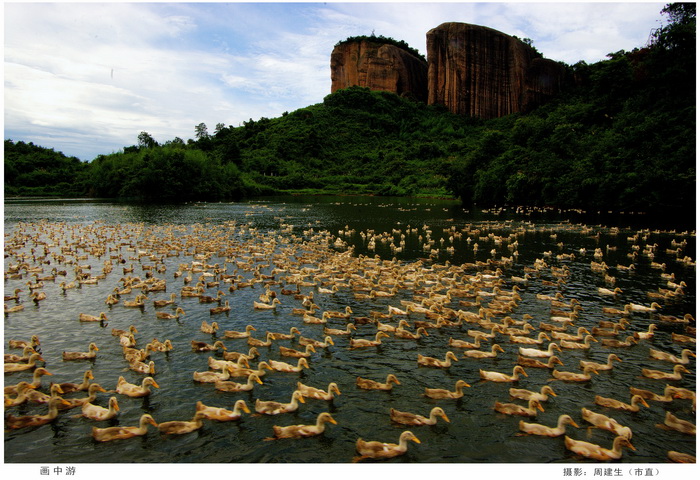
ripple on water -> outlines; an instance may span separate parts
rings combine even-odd
[[[563,447],[563,440],[518,435],[518,418],[493,412],[494,401],[510,401],[508,390],[511,386],[536,390],[549,383],[558,394],[543,404],[545,411],[532,421],[554,426],[560,413],[570,413],[582,428],[567,430],[572,437],[611,446],[613,436],[608,432],[590,428],[580,417],[581,406],[605,413],[633,429],[636,452],[625,451],[622,462],[664,462],[669,449],[695,453],[694,437],[657,428],[667,409],[685,420],[694,418],[690,401],[654,402],[639,412],[617,412],[594,404],[595,394],[627,400],[630,385],[661,393],[667,383],[695,390],[695,358],[682,380],[670,382],[641,378],[640,367],[669,370],[671,365],[648,357],[650,347],[679,354],[682,346],[671,340],[671,333],[682,333],[682,326],[663,324],[649,314],[632,314],[627,332],[645,332],[651,322],[660,324],[655,337],[628,348],[613,349],[594,343],[589,351],[567,350],[558,355],[565,364],[558,369],[578,372],[580,359],[604,362],[609,352],[616,352],[624,361],[586,383],[551,382],[549,369],[527,369],[529,375],[510,385],[479,381],[479,368],[510,373],[519,349],[502,334],[495,340],[506,350],[494,359],[475,360],[462,357],[462,350],[453,349],[459,358],[448,370],[417,366],[417,354],[444,358],[449,337],[471,339],[465,332],[476,324],[429,330],[429,336],[414,341],[388,337],[380,347],[349,350],[349,337],[335,337],[335,345],[312,354],[310,368],[296,374],[268,372],[252,392],[227,394],[192,380],[192,372],[208,369],[207,358],[221,353],[195,353],[190,350],[190,340],[213,342],[224,330],[243,330],[248,323],[256,326],[255,338],[263,338],[266,330],[284,332],[297,325],[304,336],[323,340],[323,326],[303,324],[290,310],[301,303],[284,294],[276,311],[255,311],[251,305],[265,289],[261,285],[226,293],[232,308],[227,315],[211,316],[207,306],[190,297],[177,299],[186,314],[178,320],[156,320],[152,301],[178,293],[183,281],[172,276],[181,263],[191,264],[193,249],[186,255],[162,257],[169,289],[150,293],[145,309],[106,306],[103,299],[119,284],[123,266],[135,265],[135,275],[146,277],[146,258],[131,259],[137,252],[120,249],[127,260],[96,285],[86,285],[63,294],[56,283],[46,283],[47,300],[5,317],[4,338],[40,337],[46,366],[55,375],[42,380],[45,389],[51,381],[79,381],[87,368],[93,369],[95,381],[112,390],[120,375],[137,384],[144,376],[129,370],[111,329],[137,325],[140,347],[153,338],[170,339],[176,348],[170,353],[152,353],[160,388],[145,400],[119,396],[119,419],[102,423],[64,413],[51,425],[5,433],[5,461],[20,463],[51,462],[244,462],[350,462],[357,437],[396,443],[404,426],[391,423],[388,413],[391,407],[426,415],[434,405],[443,407],[451,421],[414,429],[422,444],[411,444],[406,455],[386,462],[454,463],[458,462],[535,463],[582,461]],[[424,247],[430,235],[437,250],[441,239],[464,230],[462,237],[453,239],[454,255],[443,249],[429,262],[414,265],[416,269],[497,261],[518,251],[519,255],[503,272],[507,289],[512,288],[511,275],[523,276],[538,258],[570,272],[562,287],[543,283],[556,280],[547,269],[535,274],[519,293],[521,298],[511,316],[518,321],[527,313],[535,327],[550,317],[550,304],[537,299],[535,294],[561,291],[566,298],[577,298],[583,309],[576,323],[590,328],[611,317],[602,313],[601,306],[620,307],[628,302],[648,304],[647,292],[668,287],[648,258],[637,258],[634,272],[613,269],[616,264],[628,265],[634,230],[613,231],[605,227],[470,214],[451,208],[446,212],[425,200],[420,206],[363,200],[357,204],[343,199],[318,206],[301,202],[203,205],[169,209],[105,204],[37,205],[28,208],[6,205],[5,232],[10,236],[16,228],[33,228],[32,221],[51,217],[91,238],[99,225],[138,229],[138,249],[150,249],[167,221],[178,226],[170,240],[196,232],[202,241],[232,235],[226,243],[211,250],[207,263],[221,263],[234,256],[247,280],[257,268],[266,275],[285,260],[301,257],[282,250],[304,242],[318,250],[329,243],[319,233],[326,229],[332,235],[348,226],[356,233],[341,236],[369,261],[377,254],[390,263],[376,263],[387,271],[431,255]],[[120,448],[91,441],[92,426],[136,425],[141,414],[150,413],[158,421],[191,419],[196,401],[230,409],[240,397],[253,409],[255,399],[288,401],[297,381],[325,389],[330,382],[337,382],[342,393],[331,402],[308,400],[296,412],[272,417],[245,415],[240,421],[220,423],[206,421],[200,431],[180,436],[166,436],[152,429],[146,437],[123,441]],[[648,232],[633,244],[659,244],[656,260],[667,262],[666,272],[687,281],[686,296],[663,304],[663,312],[674,315],[695,314],[695,271],[663,253],[672,240],[687,239],[686,254],[695,256],[695,236]],[[323,310],[341,310],[350,305],[355,316],[366,316],[424,295],[402,288],[396,297],[362,301],[347,287],[332,295],[319,294],[313,287],[301,287],[303,293],[315,292],[314,300]],[[339,425],[329,425],[322,437],[263,441],[272,434],[272,426],[311,423],[322,411],[330,411]],[[617,250],[605,250],[603,258],[624,293],[618,297],[600,297],[596,287],[607,286],[603,276],[590,270],[595,247],[616,246]],[[357,232],[370,230],[388,240],[394,228],[405,231],[411,225],[404,251],[394,252],[378,237],[374,251]],[[425,387],[453,389],[458,378],[472,384],[461,400],[433,400],[422,395]],[[354,384],[357,376],[383,381],[392,372],[402,381],[389,392],[361,390]],[[85,350],[92,340],[101,348],[95,361],[63,362],[62,350]],[[297,346],[289,339],[260,349],[259,359],[280,359],[278,345]],[[281,256],[254,257],[255,250],[274,238]],[[103,311],[109,316],[106,324],[78,322],[79,312],[96,315]],[[78,263],[97,273],[107,258],[90,255]],[[359,324],[352,337],[373,338],[375,326]],[[45,406],[26,405],[10,410],[14,414],[44,413]],[[217,337],[198,331],[203,320],[221,325]],[[228,350],[249,351],[245,339],[226,339]],[[6,386],[31,377],[29,372],[5,375]],[[25,279],[5,281],[6,294],[27,284]],[[338,270],[333,275],[348,282],[350,270]],[[251,249],[231,254],[226,249],[247,244]],[[348,320],[332,319],[328,326],[343,328]],[[249,222],[260,229],[256,233],[238,228]],[[558,253],[575,253],[573,260],[557,260]],[[104,393],[95,402],[105,406],[111,393]],[[477,311],[453,301],[449,308]],[[123,241],[115,236],[101,240],[106,245]],[[319,262],[310,260],[302,266],[316,270]],[[508,248],[509,238],[518,240],[517,249]],[[489,267],[469,268],[469,275]],[[5,269],[17,260],[8,256]],[[214,296],[219,288],[212,287],[206,293]],[[19,251],[29,254],[30,243]],[[408,320],[423,319],[413,313]]]

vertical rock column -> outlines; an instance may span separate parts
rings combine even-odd
[[[542,58],[532,47],[513,37],[487,27],[461,23],[445,23],[427,32],[428,72],[428,104],[444,104],[452,112],[486,119],[499,117],[531,108],[533,102],[540,101],[542,96],[536,90],[540,84],[552,85],[552,81],[528,78],[529,71],[538,72],[544,69],[530,68],[534,60]]]
[[[427,99],[427,62],[394,45],[380,43],[363,40],[361,41],[344,43],[335,47],[331,55],[331,93],[355,85],[377,90],[392,92],[401,95],[409,94],[425,103]]]

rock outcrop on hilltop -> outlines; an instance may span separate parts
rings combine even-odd
[[[338,44],[331,53],[331,93],[354,85],[411,96],[429,104],[442,104],[454,113],[489,119],[517,112],[526,112],[541,105],[560,92],[565,76],[565,69],[561,64],[544,58],[533,48],[519,39],[490,28],[471,24],[448,22],[427,32],[427,61],[397,46],[370,39],[349,41]]]
[[[331,55],[331,93],[352,86],[358,86],[367,87],[373,90],[387,91],[406,96],[412,96],[418,100],[427,102],[427,77],[428,65],[426,61],[394,45],[377,42],[370,40],[357,41],[342,43],[335,47]]]
[[[428,70],[428,104],[444,104],[451,112],[489,119],[530,110],[544,102],[559,91],[564,74],[564,68],[556,62],[545,59],[532,47],[514,37],[487,27],[461,23],[445,23],[427,32]]]

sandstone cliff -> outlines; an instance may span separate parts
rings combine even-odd
[[[565,70],[557,63],[543,58],[536,50],[518,39],[487,27],[461,23],[445,23],[427,32],[428,70],[428,104],[444,104],[453,113],[485,118],[494,118],[517,112],[527,111],[543,103],[559,90]]]
[[[427,102],[427,62],[396,46],[366,40],[344,43],[335,47],[331,55],[331,93],[355,85],[377,90],[392,92],[401,95],[410,95],[423,102]]]

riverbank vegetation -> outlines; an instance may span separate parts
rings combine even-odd
[[[580,62],[568,68],[572,86],[551,102],[527,114],[516,114],[488,121],[454,115],[439,106],[429,106],[385,92],[353,87],[325,96],[324,102],[271,118],[251,119],[237,127],[219,124],[211,135],[203,123],[196,126],[194,140],[173,139],[161,144],[144,131],[138,135],[138,144],[84,163],[19,142],[5,141],[5,195],[61,194],[176,201],[234,199],[254,195],[278,193],[341,193],[387,195],[431,195],[460,197],[465,204],[495,205],[512,204],[555,206],[565,208],[653,211],[695,208],[695,4],[669,4],[663,11],[671,21],[653,34],[647,47],[612,53],[607,60],[591,64]]]

